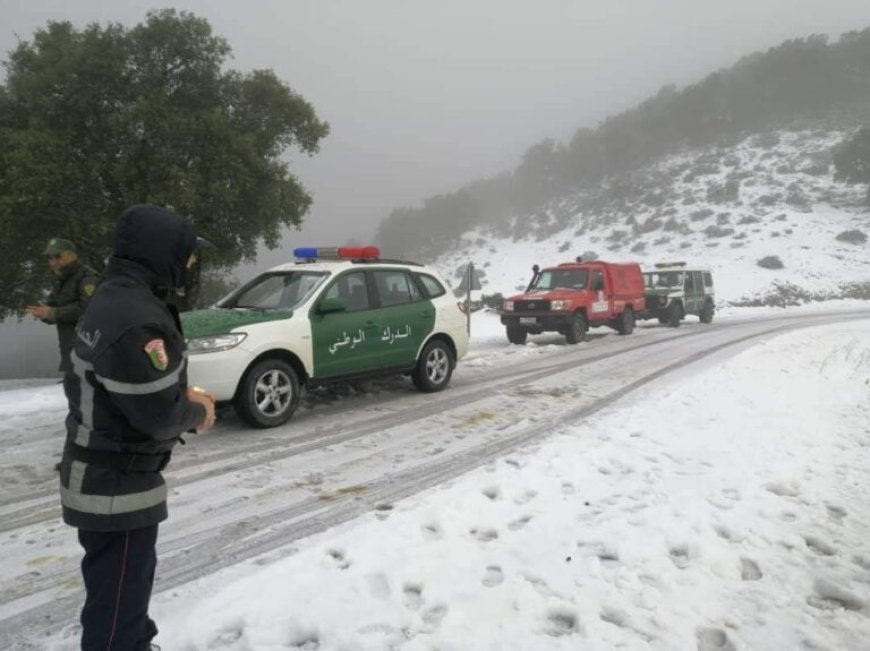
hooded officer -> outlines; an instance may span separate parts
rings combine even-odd
[[[185,431],[209,429],[214,423],[214,399],[207,392],[186,386],[186,348],[177,312],[165,301],[172,289],[183,287],[199,241],[187,220],[163,208],[140,204],[127,209],[119,219],[115,233],[114,250],[104,274],[77,327],[71,360],[72,369],[65,374],[65,388],[69,401],[66,442],[61,463],[61,497],[64,522],[79,529],[78,536],[85,553],[81,568],[87,596],[81,615],[82,649],[117,650],[149,649],[158,629],[147,613],[155,572],[158,523],[167,518],[167,489],[161,473],[169,461],[171,451]]]
[[[59,370],[65,372],[70,369],[70,354],[75,337],[75,324],[83,313],[86,305],[96,288],[98,277],[96,272],[79,260],[75,244],[69,240],[61,238],[53,238],[48,243],[44,252],[48,259],[49,267],[56,278],[51,292],[44,303],[26,307],[27,313],[47,323],[56,325],[61,359]]]

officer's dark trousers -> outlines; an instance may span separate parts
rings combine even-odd
[[[78,531],[79,540],[85,551],[81,567],[86,590],[86,601],[81,614],[83,651],[136,651],[149,648],[149,642],[157,633],[156,626],[147,614],[156,567],[156,544],[158,529],[157,524],[145,528],[115,532]]]

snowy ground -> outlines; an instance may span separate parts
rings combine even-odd
[[[156,640],[164,651],[379,650],[530,650],[587,649],[863,651],[870,648],[870,496],[870,429],[868,423],[870,339],[866,320],[796,331],[748,348],[732,358],[686,370],[670,382],[652,384],[584,422],[555,430],[542,444],[521,449],[445,485],[392,504],[323,533],[156,595],[151,610],[162,632]],[[492,365],[518,354],[544,354],[553,344],[543,335],[527,347],[505,347],[495,315],[477,314],[470,364]],[[0,413],[10,418],[31,408],[0,393]],[[56,651],[77,648],[72,626],[47,644]],[[45,399],[56,387],[33,389],[34,400]]]

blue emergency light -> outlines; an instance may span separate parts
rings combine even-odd
[[[293,253],[294,257],[304,259],[376,259],[380,257],[380,252],[377,246],[364,246],[362,247],[298,247],[294,248]]]

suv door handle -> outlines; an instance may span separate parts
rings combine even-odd
[[[425,310],[420,313],[422,317],[427,317],[431,315],[431,313],[429,310]]]
[[[376,324],[373,320],[369,320],[365,322],[364,321],[363,326],[368,328],[370,327],[374,327],[377,325]]]

